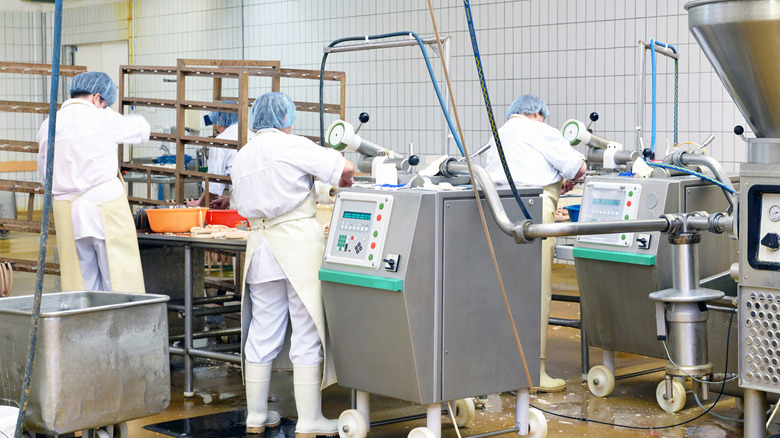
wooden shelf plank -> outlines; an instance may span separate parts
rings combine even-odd
[[[39,147],[37,142],[22,141],[10,140],[0,140],[0,150],[4,151],[13,152],[38,153]]]

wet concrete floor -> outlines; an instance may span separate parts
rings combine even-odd
[[[617,381],[614,392],[607,398],[599,398],[590,394],[581,374],[579,330],[551,326],[548,350],[548,370],[552,376],[564,378],[567,382],[566,391],[553,394],[535,394],[530,397],[532,405],[550,412],[576,418],[586,418],[603,422],[608,425],[545,414],[548,422],[548,437],[692,437],[722,438],[743,436],[741,423],[720,419],[708,414],[683,425],[660,429],[665,426],[683,423],[700,415],[704,411],[698,407],[690,394],[684,408],[676,414],[668,414],[659,408],[655,399],[655,389],[664,374],[658,373]],[[182,396],[184,378],[181,358],[172,357],[172,398],[170,406],[160,415],[129,421],[130,436],[141,438],[166,436],[143,428],[147,425],[218,413],[243,410],[246,406],[239,366],[204,360],[196,361],[194,380],[195,396],[187,399]],[[460,430],[463,437],[513,427],[515,400],[511,394],[491,394],[485,407],[477,410],[474,422]],[[371,422],[424,413],[424,408],[418,405],[374,395],[371,399]],[[287,418],[294,419],[296,414],[292,391],[292,373],[277,372],[273,375],[271,393],[277,399],[269,405]],[[13,232],[9,240],[0,240],[0,253],[6,256],[35,259],[39,236]],[[331,418],[337,418],[341,411],[349,408],[349,390],[335,385],[324,391],[323,412]],[[663,361],[630,354],[616,353],[616,364],[618,375],[665,365]],[[555,265],[553,272],[554,293],[577,294],[575,269],[569,265]],[[369,438],[404,437],[415,427],[425,426],[425,419],[372,428]],[[35,278],[33,274],[16,273],[13,295],[33,294]],[[732,419],[741,417],[734,398],[724,395],[712,411]],[[562,318],[579,318],[578,304],[553,302],[552,316]],[[450,420],[442,417],[442,437],[458,437]],[[287,427],[266,432],[266,437],[292,436],[290,422]],[[601,351],[591,347],[591,366],[601,363]],[[46,276],[44,292],[54,292],[53,276]],[[234,425],[225,425],[224,432],[230,436],[229,431],[242,430]],[[780,427],[776,423],[770,427],[769,433],[780,433]],[[620,424],[649,429],[628,429],[608,424]],[[506,364],[515,367],[522,373],[520,364]],[[193,430],[187,436],[202,436]]]

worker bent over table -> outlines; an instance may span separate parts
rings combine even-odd
[[[242,304],[242,350],[248,410],[247,433],[259,433],[280,423],[279,413],[268,411],[267,404],[272,362],[282,348],[289,318],[292,328],[290,358],[294,367],[294,392],[298,417],[295,437],[332,436],[337,434],[337,421],[324,418],[321,412],[321,389],[335,382],[335,369],[329,355],[321,288],[317,275],[324,250],[325,240],[317,220],[313,187],[314,179],[342,187],[352,186],[354,165],[334,150],[321,147],[307,139],[290,133],[296,114],[293,100],[283,92],[264,93],[253,103],[251,117],[255,138],[237,152],[234,163],[232,177],[236,207],[241,215],[249,219],[251,230],[247,245]]]

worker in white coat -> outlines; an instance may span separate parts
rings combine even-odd
[[[218,134],[215,139],[238,141],[238,115],[234,113],[219,111],[208,112],[208,118]],[[219,147],[210,147],[208,151],[208,173],[231,177],[233,162],[237,150]],[[208,207],[216,209],[227,209],[230,202],[230,195],[223,196],[226,184],[221,182],[210,182],[207,195],[204,181],[203,186],[204,191],[198,200],[191,201],[188,205],[195,207]],[[247,141],[251,140],[255,136],[253,131],[247,129]],[[235,104],[235,102],[223,101],[221,103]]]
[[[86,72],[73,77],[69,87],[70,99],[65,101],[57,113],[52,184],[53,210],[61,271],[62,291],[90,290],[145,293],[140,256],[134,223],[123,183],[118,174],[118,143],[141,143],[149,140],[151,125],[140,115],[120,115],[109,108],[117,98],[117,88],[108,75],[101,72]],[[38,170],[42,183],[45,177],[48,136],[48,117],[43,123],[37,135],[39,145]]]
[[[507,122],[498,130],[507,163],[513,179],[516,183],[543,187],[543,223],[554,223],[554,217],[560,195],[571,190],[573,186],[572,180],[577,180],[583,177],[587,169],[584,156],[570,146],[559,131],[545,122],[549,115],[549,110],[543,100],[537,96],[528,94],[519,97],[512,103],[506,113]],[[540,385],[535,389],[546,392],[563,391],[566,383],[563,379],[551,378],[546,371],[546,355],[547,333],[552,291],[551,282],[551,274],[555,242],[555,238],[546,238],[542,244],[542,275],[540,371]],[[507,180],[494,141],[491,137],[490,142],[491,146],[486,153],[486,168],[495,182],[507,184]]]
[[[318,271],[324,251],[325,240],[315,216],[314,179],[342,187],[352,186],[354,165],[333,149],[324,148],[303,137],[291,134],[291,128],[296,116],[294,103],[285,93],[265,93],[253,103],[251,114],[252,129],[256,131],[256,137],[237,152],[232,175],[234,189],[233,194],[238,212],[250,221],[251,231],[247,244],[242,316],[242,349],[248,411],[247,433],[259,433],[280,423],[280,414],[268,410],[267,402],[272,362],[282,348],[288,321],[292,327],[290,358],[294,367],[294,390],[298,419],[295,430],[297,438],[338,435],[337,420],[326,419],[321,413],[321,389],[335,382],[335,370],[329,350]]]

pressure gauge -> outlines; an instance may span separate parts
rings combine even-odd
[[[780,221],[780,205],[774,205],[770,207],[769,212],[769,219],[774,222],[776,222]]]

